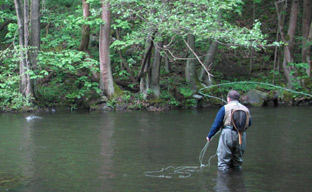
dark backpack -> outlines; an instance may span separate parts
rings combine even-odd
[[[248,112],[243,110],[237,109],[236,110],[232,110],[231,114],[231,118],[232,124],[235,130],[238,132],[239,136],[239,144],[242,144],[242,136],[243,132],[247,129],[249,122],[249,116]]]

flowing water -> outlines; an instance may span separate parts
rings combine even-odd
[[[252,125],[247,131],[247,147],[244,157],[243,171],[224,174],[217,171],[217,158],[212,159],[210,166],[192,172],[189,178],[160,178],[148,177],[143,174],[147,171],[156,171],[169,166],[199,166],[198,156],[206,142],[205,138],[213,121],[218,109],[190,110],[158,112],[135,112],[47,113],[35,114],[43,118],[30,120],[25,119],[29,114],[0,114],[0,191],[63,192],[142,192],[167,192],[236,191],[275,192],[312,191],[312,107],[306,107],[251,108],[252,118]],[[209,157],[215,154],[218,140],[218,135],[211,141],[204,160],[206,164]]]

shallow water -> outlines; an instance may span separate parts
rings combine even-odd
[[[44,118],[27,121],[25,118],[31,114],[0,114],[0,191],[52,191],[81,192],[90,191],[94,192],[103,191],[114,192],[135,191],[161,192],[168,191],[255,191],[259,192],[276,191],[290,192],[297,191],[312,191],[311,175],[312,161],[312,120],[312,107],[251,108],[253,125],[247,130],[247,147],[244,157],[243,171],[226,174],[222,174],[217,171],[217,158],[212,159],[209,167],[197,170],[188,178],[154,178],[143,175],[147,171],[156,171],[169,166],[199,166],[198,156],[205,143],[205,139],[218,109],[193,110],[161,112],[135,112],[50,113],[35,114]],[[204,159],[206,164],[209,157],[215,154],[218,140],[218,135],[211,142]]]

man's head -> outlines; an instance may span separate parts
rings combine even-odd
[[[229,100],[230,98],[230,101],[236,101],[234,100],[238,101],[240,97],[240,94],[235,90],[231,90],[227,93],[229,94],[227,96]]]

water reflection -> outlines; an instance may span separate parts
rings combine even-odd
[[[113,141],[112,137],[114,133],[115,121],[116,117],[112,114],[108,113],[106,113],[101,119],[99,123],[100,129],[100,133],[98,139],[99,140],[101,144],[100,151],[100,171],[98,172],[98,176],[97,180],[102,182],[100,182],[100,184],[99,189],[94,191],[113,191],[112,180],[115,176],[115,175],[113,171],[113,162],[112,158],[114,154],[113,145]]]
[[[21,160],[22,158],[21,164],[22,174],[25,178],[25,182],[29,184],[29,178],[33,178],[35,169],[34,170],[34,165],[33,163],[34,159],[34,154],[35,150],[34,146],[33,133],[32,127],[33,127],[35,122],[22,119],[22,124],[21,135],[20,142]],[[35,191],[30,186],[26,191]]]
[[[244,181],[243,172],[240,170],[232,169],[227,172],[224,172],[219,170],[217,174],[216,185],[214,188],[214,191],[219,192],[247,192]]]
[[[52,114],[54,115],[45,114],[43,119],[28,121],[24,118],[20,120],[21,124],[17,128],[20,132],[19,153],[15,156],[19,162],[20,167],[15,172],[28,179],[23,188],[12,188],[19,191],[76,191],[112,191],[112,187],[110,179],[114,177],[112,170],[112,158],[113,154],[112,143],[112,138],[114,127],[114,117],[109,114]]]

